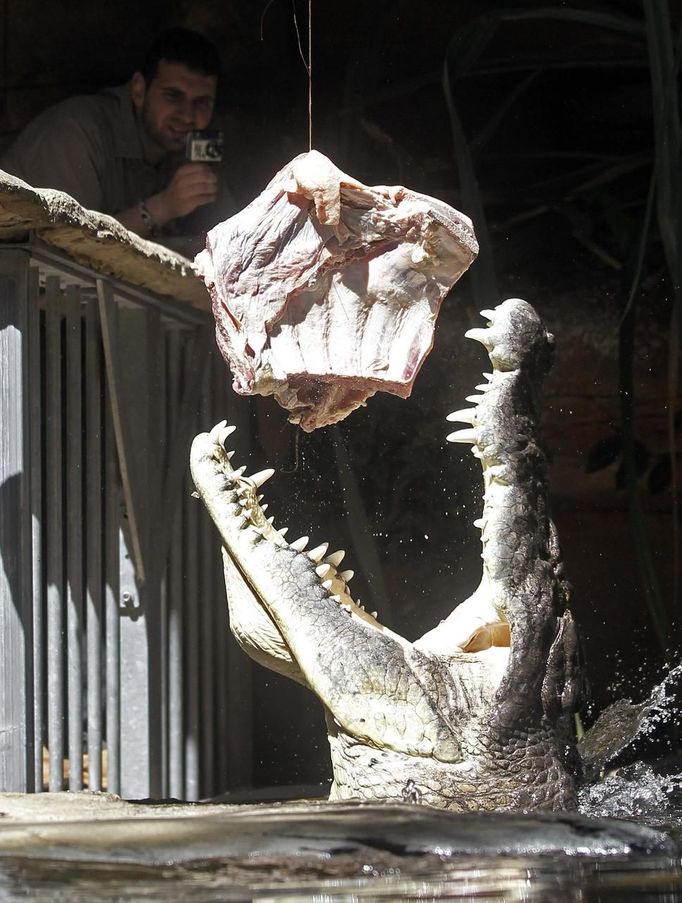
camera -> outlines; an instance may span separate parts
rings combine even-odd
[[[186,154],[187,159],[192,162],[213,163],[218,163],[222,161],[223,155],[223,135],[221,131],[211,130],[195,130],[190,132],[187,137]]]

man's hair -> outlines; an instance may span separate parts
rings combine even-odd
[[[220,71],[220,58],[216,47],[207,39],[199,33],[180,27],[174,27],[165,30],[157,36],[147,53],[139,69],[147,84],[156,76],[159,60],[182,64],[192,71],[207,75],[219,77]]]

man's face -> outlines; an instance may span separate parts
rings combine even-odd
[[[132,101],[141,114],[143,126],[149,137],[167,152],[184,151],[187,134],[192,130],[206,128],[212,116],[217,84],[216,77],[196,72],[179,63],[160,60],[155,76],[147,84],[141,73],[135,73],[132,80]]]

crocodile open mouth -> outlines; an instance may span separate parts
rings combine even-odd
[[[270,468],[247,477],[244,466],[234,468],[231,463],[235,453],[225,445],[235,429],[223,420],[210,431],[196,437],[192,455],[193,462],[202,457],[220,477],[220,487],[206,486],[205,468],[196,467],[195,481],[217,524],[226,518],[228,510],[232,511],[232,523],[244,541],[251,544],[266,543],[279,549],[287,549],[299,556],[308,567],[307,582],[316,582],[321,593],[350,616],[363,622],[375,630],[399,637],[378,621],[377,612],[368,612],[348,589],[354,571],[339,569],[345,555],[343,549],[329,553],[328,542],[308,548],[309,538],[305,536],[290,542],[285,539],[288,527],[275,527],[274,517],[265,515],[267,507],[259,490],[275,472]],[[491,359],[494,371],[483,374],[484,380],[466,400],[471,406],[448,415],[446,420],[468,424],[446,436],[449,442],[469,444],[482,467],[486,503],[482,515],[473,523],[481,532],[483,544],[500,542],[492,533],[499,532],[493,522],[506,502],[496,502],[496,496],[507,494],[510,477],[497,439],[491,440],[489,420],[501,417],[498,395],[506,393],[506,384],[514,382],[518,363],[514,355],[514,344],[505,345],[506,333],[499,329],[500,309],[481,311],[488,327],[468,330],[466,336],[484,345]],[[512,638],[510,625],[503,606],[494,604],[495,593],[485,557],[481,585],[467,600],[457,600],[452,615],[414,643],[418,648],[438,654],[479,653],[491,650],[496,659],[495,670],[498,676],[507,660]],[[275,668],[305,683],[269,611],[268,600],[259,593],[253,574],[240,563],[240,557],[224,542],[225,567],[232,630],[244,649],[263,664],[273,667],[272,654],[277,649]],[[232,501],[228,507],[215,508],[216,498],[226,493]],[[504,302],[513,312],[518,301]]]
[[[551,359],[552,339],[530,304],[513,298],[492,311],[483,311],[489,326],[467,333],[486,347],[493,367],[466,407],[447,418],[467,424],[447,439],[469,444],[483,468],[484,508],[477,522],[482,538],[482,579],[477,589],[431,630],[413,643],[389,629],[352,597],[349,587],[354,572],[342,568],[344,551],[330,551],[327,542],[310,548],[307,536],[287,542],[287,527],[277,528],[259,492],[274,470],[246,475],[244,467],[233,468],[228,441],[235,429],[223,422],[195,438],[190,456],[193,481],[219,532],[222,541],[230,627],[239,644],[254,660],[311,688],[326,709],[337,797],[395,798],[410,781],[420,785],[420,795],[438,805],[462,805],[460,797],[476,797],[476,781],[486,788],[490,808],[500,774],[504,774],[500,805],[542,807],[572,798],[571,781],[562,760],[565,741],[558,727],[562,714],[573,709],[580,687],[580,661],[555,530],[549,515],[545,458],[536,435],[537,391]],[[518,762],[537,761],[542,787],[529,775],[533,790],[516,796]],[[379,781],[372,770],[383,761],[386,770]]]

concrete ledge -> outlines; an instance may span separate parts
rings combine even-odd
[[[158,294],[169,296],[203,310],[210,311],[210,297],[192,262],[179,254],[153,242],[145,240],[130,232],[111,216],[85,209],[66,193],[50,189],[34,189],[23,181],[0,170],[0,241],[15,242],[27,233],[33,233],[43,241],[59,249],[79,264],[104,275],[109,275]]]
[[[35,823],[95,821],[105,819],[154,818],[217,814],[225,812],[226,804],[199,804],[183,802],[145,803],[129,802],[114,794],[86,791],[78,792],[28,793],[0,793],[0,827],[25,823]]]
[[[129,803],[110,795],[85,792],[34,795],[0,794],[0,862],[7,856],[57,860],[127,862],[142,864],[171,864],[223,859],[247,863],[257,855],[262,857],[267,872],[274,862],[291,870],[297,860],[330,860],[342,853],[350,856],[355,868],[379,855],[390,854],[396,867],[415,857],[426,857],[433,865],[456,855],[555,855],[604,857],[640,854],[678,855],[675,842],[663,833],[647,827],[610,818],[589,818],[576,813],[454,813],[417,805],[352,801],[304,801],[256,805],[169,803]]]

